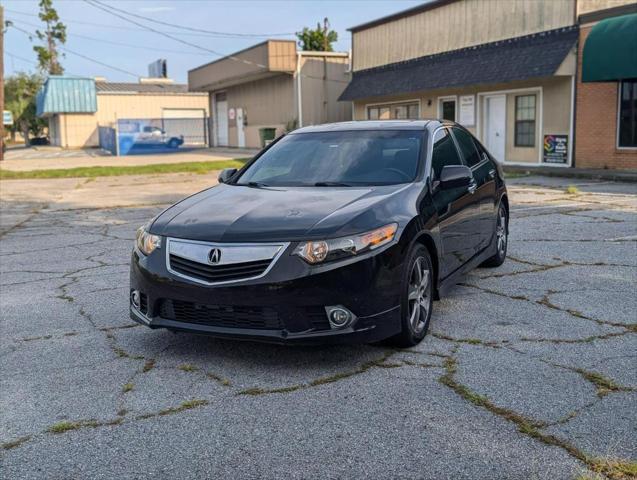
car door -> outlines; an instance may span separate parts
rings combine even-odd
[[[497,192],[498,188],[497,183],[497,168],[492,158],[481,143],[474,137],[473,140],[480,156],[480,163],[476,166],[477,176],[484,176],[485,178],[482,188],[481,197],[481,214],[483,218],[483,232],[485,236],[485,248],[489,245],[495,233],[496,225],[496,213],[498,205],[498,201]]]
[[[442,169],[448,165],[464,165],[454,140],[447,128],[441,128],[435,132],[433,141],[432,164],[432,200],[438,216],[443,262],[441,266],[441,277],[445,277],[457,270],[473,256],[476,248],[475,242],[479,241],[480,222],[479,215],[480,206],[470,188],[465,187],[442,189],[439,180]]]
[[[493,200],[495,193],[495,174],[487,160],[486,152],[484,158],[476,145],[474,137],[465,129],[458,127],[453,127],[452,132],[457,144],[462,158],[465,164],[471,168],[474,178],[476,186],[475,191],[472,195],[477,207],[477,215],[479,219],[479,227],[475,233],[476,237],[473,241],[474,249],[473,253],[476,254],[487,247],[493,229],[489,227],[489,222],[494,218],[493,207]]]

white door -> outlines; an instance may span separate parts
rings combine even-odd
[[[225,93],[216,95],[216,122],[217,126],[216,131],[216,145],[221,146],[228,146],[228,105]]]
[[[485,98],[485,135],[484,135],[486,146],[489,151],[499,162],[505,162],[506,122],[506,95],[498,95],[496,96],[489,96]]]
[[[244,120],[244,114],[242,108],[236,108],[236,121],[238,140],[238,147],[242,148],[245,147],[245,143]]]

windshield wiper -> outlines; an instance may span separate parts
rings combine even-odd
[[[264,183],[260,182],[250,181],[244,184],[237,184],[239,185],[246,186],[254,188],[258,188],[267,187],[268,185]]]
[[[325,181],[321,182],[317,182],[312,186],[323,187],[339,186],[348,187],[352,187],[353,185],[348,183],[331,181]]]

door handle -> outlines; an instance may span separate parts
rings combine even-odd
[[[493,169],[488,172],[490,178],[493,179],[494,179],[496,174],[496,170],[494,169]]]
[[[474,181],[476,180],[472,180],[468,187],[468,191],[470,194],[474,194],[477,188],[477,183]]]

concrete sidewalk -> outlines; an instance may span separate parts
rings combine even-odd
[[[80,167],[109,166],[138,166],[143,165],[228,160],[238,158],[250,158],[259,151],[255,149],[221,148],[199,149],[160,154],[161,153],[139,154],[127,156],[96,155],[94,149],[71,151],[51,148],[46,150],[39,146],[38,149],[12,149],[6,152],[5,160],[0,163],[0,167],[4,170],[21,171],[57,169],[68,169]],[[70,151],[74,155],[69,155]]]
[[[534,175],[554,177],[574,178],[600,180],[627,182],[637,182],[637,170],[613,170],[607,169],[575,168],[554,167],[546,166],[517,166],[505,165],[503,171],[513,173],[530,173]]]

